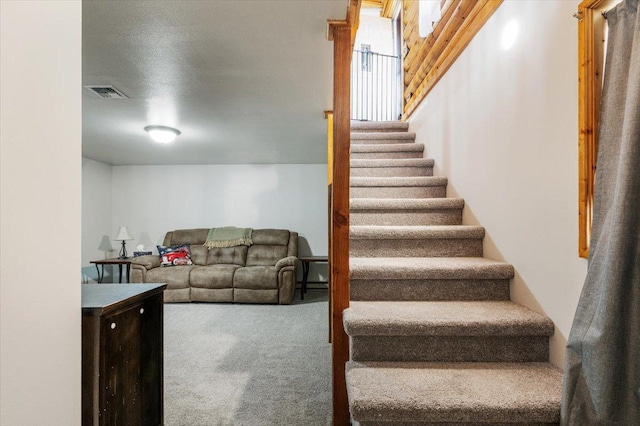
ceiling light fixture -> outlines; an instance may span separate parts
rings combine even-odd
[[[177,136],[182,133],[178,130],[171,127],[156,125],[145,126],[144,130],[148,132],[151,138],[156,142],[165,144],[170,143],[175,140]]]

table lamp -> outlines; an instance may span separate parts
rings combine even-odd
[[[127,227],[123,226],[119,228],[119,231],[115,240],[121,240],[122,242],[122,246],[119,255],[119,259],[123,259],[127,258],[126,243],[127,240],[133,240],[134,238],[130,235],[128,230]]]

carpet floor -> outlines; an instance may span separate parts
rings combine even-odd
[[[326,290],[307,292],[304,301],[297,300],[291,305],[199,304],[165,304],[164,363],[165,425],[171,426],[249,425],[331,425],[331,358],[327,319],[328,311]]]

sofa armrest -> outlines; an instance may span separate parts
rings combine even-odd
[[[146,255],[144,256],[140,256],[132,259],[131,263],[132,267],[143,267],[147,270],[155,268],[160,266],[161,262],[159,255]]]
[[[278,261],[275,266],[276,270],[276,271],[280,271],[283,267],[291,266],[295,267],[298,261],[298,258],[294,256],[289,256],[278,260]]]

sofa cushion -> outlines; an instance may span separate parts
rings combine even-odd
[[[287,256],[287,245],[253,245],[248,248],[247,259],[246,266],[274,266],[277,262],[279,260]]]
[[[220,265],[197,266],[193,268],[190,274],[190,283],[192,287],[205,288],[233,288],[233,280],[234,272],[241,267],[237,265],[219,264]]]
[[[237,289],[237,288],[233,290],[233,301],[237,303],[278,303],[278,295],[279,291],[276,289],[261,290],[251,289]]]
[[[194,287],[190,288],[191,296],[191,301],[198,302],[234,302],[234,289],[230,288],[220,289],[209,289]]]
[[[248,266],[240,268],[235,271],[233,282],[234,288],[253,289],[277,289],[277,272],[274,266]]]
[[[189,275],[194,266],[176,266],[174,267],[164,268],[160,267],[149,270],[146,274],[145,281],[149,283],[166,283],[168,289],[187,288],[189,287]]]
[[[234,265],[245,266],[247,258],[247,246],[234,246],[236,247],[213,248],[208,250],[207,265],[220,264],[232,264]]]
[[[189,229],[175,230],[166,234],[165,239],[165,245],[188,244],[193,245],[200,244],[202,245],[205,241],[207,237],[209,230],[208,228],[201,228],[197,229]]]
[[[191,257],[193,264],[198,265],[207,265],[207,259],[209,252],[208,248],[202,245],[198,244],[191,244],[190,247],[191,253]]]
[[[290,233],[288,230],[270,229],[261,229],[259,230],[253,230],[252,236],[252,240],[254,245],[259,245],[263,244],[270,245],[288,245],[289,241]]]

